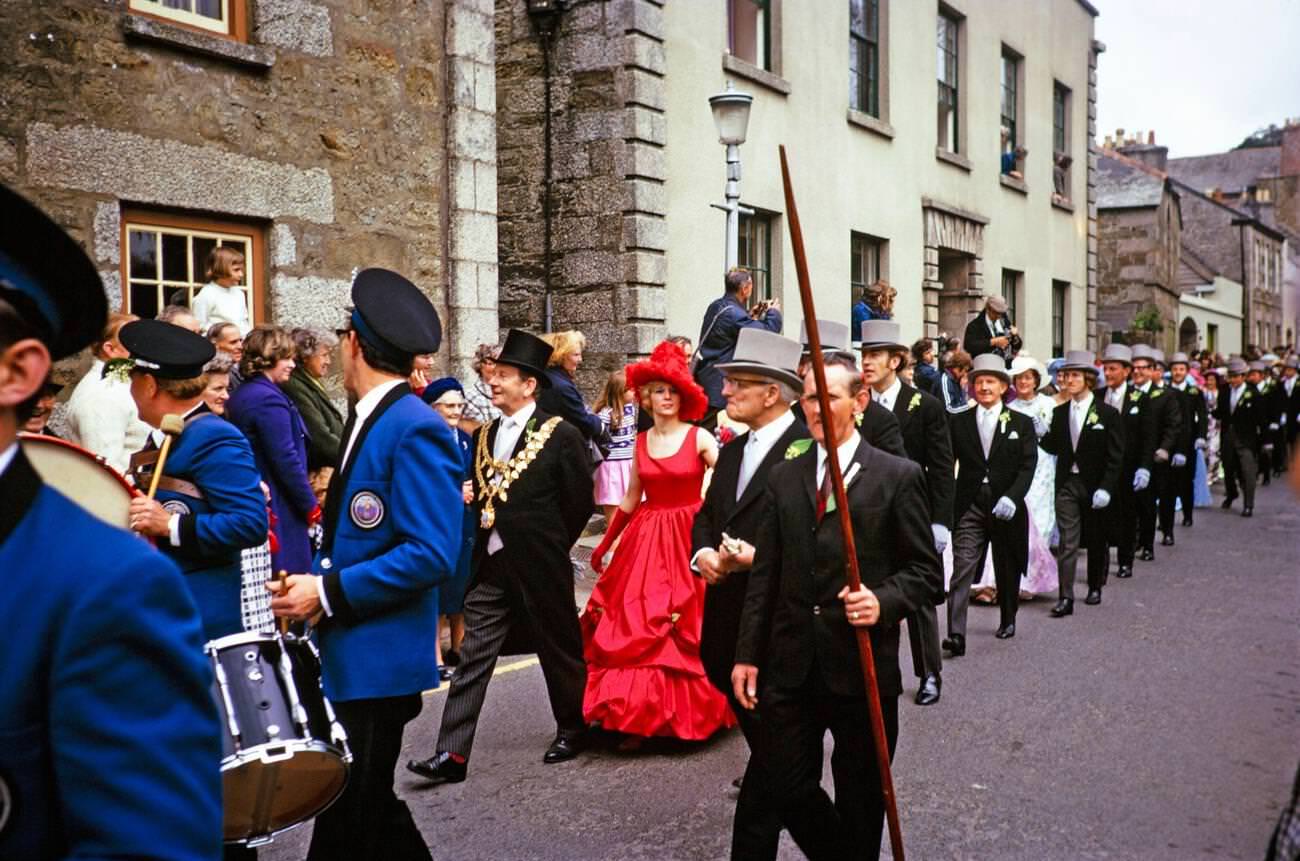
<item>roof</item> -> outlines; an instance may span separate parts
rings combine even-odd
[[[1280,242],[1286,240],[1286,235],[1276,228],[1272,227],[1253,213],[1244,209],[1234,206],[1222,200],[1217,200],[1205,194],[1201,191],[1177,179],[1170,178],[1171,185],[1185,194],[1191,195],[1225,211],[1233,215],[1232,224],[1246,223],[1268,236]]]
[[[1166,182],[1161,175],[1110,150],[1104,150],[1098,161],[1096,177],[1097,204],[1099,209],[1144,208],[1160,206]]]
[[[1167,172],[1171,177],[1200,192],[1216,188],[1227,194],[1237,193],[1257,184],[1258,179],[1277,177],[1280,171],[1281,151],[1280,147],[1255,147],[1202,156],[1168,159]]]
[[[1185,268],[1194,274],[1196,278],[1206,283],[1212,282],[1216,276],[1222,275],[1221,273],[1190,248],[1186,243],[1181,244],[1180,268]],[[1180,284],[1185,279],[1179,277]]]

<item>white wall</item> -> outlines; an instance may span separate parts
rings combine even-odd
[[[1240,352],[1242,348],[1241,329],[1242,288],[1238,282],[1217,275],[1213,282],[1213,291],[1199,294],[1185,293],[1179,299],[1179,317],[1174,326],[1179,326],[1184,318],[1191,317],[1197,324],[1199,336],[1198,348],[1205,349],[1209,347],[1207,334],[1210,323],[1218,326],[1218,336],[1217,351],[1225,356]]]

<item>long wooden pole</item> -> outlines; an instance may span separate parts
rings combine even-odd
[[[801,301],[827,452],[827,467],[830,471],[843,537],[847,579],[851,592],[861,589],[861,582],[850,515],[837,448],[841,441],[834,438],[825,371],[804,245],[784,145],[779,147],[788,222],[800,292]],[[886,810],[892,852],[896,861],[903,861],[904,854],[901,831],[890,767],[889,751],[868,627],[854,626],[869,706],[871,730]]]

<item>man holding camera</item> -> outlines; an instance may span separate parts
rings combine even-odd
[[[973,319],[967,326],[962,345],[972,358],[988,353],[995,353],[1001,356],[1009,367],[1011,362],[1022,343],[1017,328],[1010,324],[1007,300],[1001,296],[994,295],[986,298],[984,311]]]
[[[727,401],[722,392],[723,375],[718,366],[732,361],[740,331],[746,328],[758,328],[777,333],[782,332],[783,320],[778,300],[773,299],[759,302],[751,309],[748,304],[754,288],[751,272],[737,268],[727,273],[724,283],[724,295],[712,302],[706,311],[697,350],[698,363],[695,369],[695,377],[708,396],[709,410],[700,424],[705,427],[712,427],[718,412],[725,408]]]

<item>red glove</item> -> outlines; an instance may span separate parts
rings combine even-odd
[[[616,509],[612,522],[608,526],[604,537],[593,553],[591,566],[598,574],[603,573],[603,560],[605,555],[627,525],[630,520],[631,515],[624,511],[620,507]]]
[[[319,504],[308,514],[307,521],[308,526],[313,526],[317,524],[322,520],[323,512]]]

